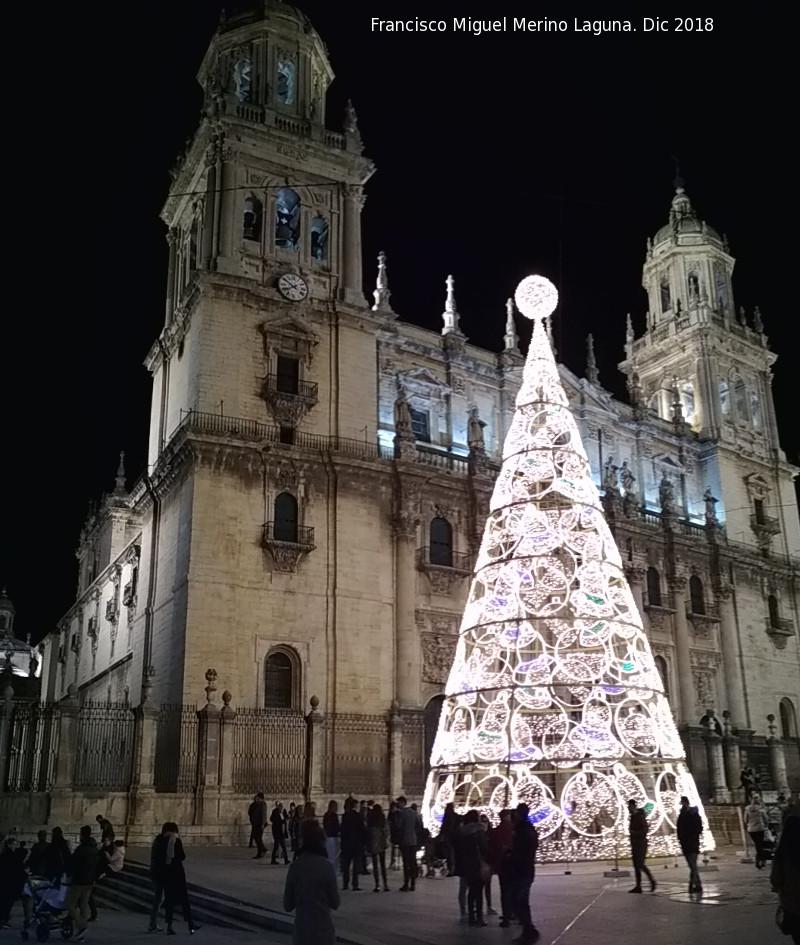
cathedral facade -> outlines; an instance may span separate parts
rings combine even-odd
[[[236,711],[317,717],[324,735],[316,770],[305,778],[309,796],[354,792],[419,795],[490,497],[523,368],[512,302],[498,320],[498,353],[471,346],[460,330],[455,281],[444,273],[441,331],[405,323],[392,308],[387,259],[380,254],[373,299],[364,299],[360,228],[365,186],[375,169],[365,153],[354,110],[348,107],[342,134],[326,128],[325,94],[333,76],[324,44],[301,12],[269,1],[255,11],[228,19],[213,38],[198,75],[205,94],[204,119],[179,163],[163,213],[170,255],[164,326],[145,360],[153,382],[147,475],[128,489],[123,471],[80,535],[77,599],[45,645],[42,694],[56,701],[77,690],[84,701],[150,706],[211,704],[218,686]],[[646,332],[637,340],[629,326],[622,369],[631,403],[620,402],[603,388],[590,350],[585,379],[561,366],[561,374],[674,711],[701,786],[720,803],[735,799],[740,760],[750,760],[778,790],[800,780],[799,528],[792,467],[781,450],[771,395],[772,354],[760,314],[736,310],[728,245],[697,213],[679,181],[663,227],[648,242],[643,274],[648,310]]]

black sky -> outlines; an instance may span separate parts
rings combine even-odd
[[[715,17],[713,32],[645,34],[638,15],[635,33],[595,36],[570,29],[586,12],[571,4],[553,5],[570,26],[569,33],[381,34],[370,32],[370,16],[454,18],[448,5],[383,4],[357,15],[340,4],[310,0],[302,5],[327,45],[336,78],[328,98],[328,126],[339,129],[346,98],[355,104],[367,153],[377,164],[364,214],[365,291],[374,287],[374,259],[381,248],[388,254],[394,307],[405,320],[439,329],[447,273],[454,274],[463,330],[473,342],[498,350],[502,343],[505,299],[523,275],[536,271],[553,278],[562,293],[555,333],[560,359],[582,375],[585,333],[593,331],[604,385],[620,395],[625,389],[617,373],[628,310],[640,334],[646,305],[640,281],[646,238],[667,220],[675,154],[698,214],[728,238],[737,263],[733,281],[737,305],[760,306],[772,347],[779,355],[774,387],[783,444],[793,463],[800,451],[795,379],[796,304],[792,296],[795,193],[788,166],[795,161],[788,61],[775,53],[777,21],[766,3],[756,17],[750,4]],[[20,97],[26,170],[16,197],[22,201],[20,271],[5,273],[12,290],[0,353],[4,426],[0,456],[0,578],[18,607],[17,632],[37,637],[48,631],[73,600],[76,572],[74,553],[88,501],[113,487],[118,450],[125,449],[131,482],[145,463],[150,384],[142,360],[162,325],[167,246],[159,216],[175,156],[198,123],[201,100],[194,76],[219,17],[222,0],[141,0],[107,12],[117,18],[85,30],[85,20],[49,24],[53,46],[46,87],[34,106]],[[526,4],[492,7],[493,16],[543,16]]]

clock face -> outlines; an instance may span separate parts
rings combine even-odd
[[[307,297],[308,293],[308,285],[302,277],[294,273],[284,273],[279,277],[277,285],[280,292],[284,297],[292,301],[301,301]]]

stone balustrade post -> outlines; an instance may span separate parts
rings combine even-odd
[[[220,760],[220,725],[221,711],[214,701],[215,696],[217,672],[213,669],[208,669],[205,675],[207,681],[206,692],[207,703],[198,713],[198,772],[195,802],[194,823],[198,825],[216,822],[218,805]]]
[[[769,750],[770,762],[774,788],[786,797],[790,795],[787,773],[784,747],[782,739],[777,737],[777,728],[774,714],[767,715],[769,734],[767,740]]]
[[[222,695],[223,703],[220,719],[220,749],[219,782],[220,791],[233,792],[233,776],[234,742],[236,711],[231,707],[232,695],[229,690],[225,690]]]
[[[50,805],[49,822],[67,825],[73,822],[72,812],[74,792],[75,760],[78,750],[79,705],[77,685],[72,682],[68,687],[66,696],[59,703],[60,716],[59,721],[58,751],[52,787],[50,793]]]
[[[403,729],[404,725],[402,717],[399,712],[399,706],[397,701],[393,700],[391,706],[388,725],[389,729],[390,758],[389,785],[390,797],[395,798],[403,794],[403,766],[402,762],[403,742]]]
[[[723,750],[723,738],[709,729],[704,735],[706,747],[712,794],[715,803],[723,804],[730,803],[731,799],[727,784]]]
[[[8,769],[14,705],[14,691],[12,685],[7,685],[3,693],[3,703],[0,709],[0,795],[5,791],[8,775]]]
[[[306,764],[306,781],[304,793],[304,804],[315,803],[322,797],[324,788],[322,779],[324,755],[324,716],[319,710],[320,699],[314,694],[310,700],[311,710],[306,717],[307,733]]]

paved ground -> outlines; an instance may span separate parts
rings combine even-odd
[[[717,859],[718,871],[704,873],[705,895],[700,902],[689,900],[685,867],[655,863],[654,872],[659,886],[654,894],[628,895],[631,881],[604,878],[602,867],[590,865],[575,866],[571,875],[565,875],[563,866],[540,866],[531,900],[544,945],[724,945],[776,945],[786,941],[774,925],[776,900],[769,887],[768,870],[758,871],[729,854]],[[346,893],[336,918],[337,934],[355,945],[505,945],[519,932],[497,928],[497,919],[490,916],[490,928],[473,929],[458,923],[457,881],[452,879],[419,880],[416,893],[399,894],[400,876],[396,871],[390,875],[391,894],[373,894],[371,877],[364,877],[363,891]],[[218,848],[188,848],[186,865],[189,882],[280,912],[285,866],[271,866],[269,860],[253,861],[249,849]],[[145,923],[141,915],[104,913],[86,941],[125,945],[162,939],[142,933]],[[289,945],[289,938],[278,933],[233,932],[206,926],[191,940],[199,944],[250,943],[261,945]],[[19,940],[19,931],[0,931],[0,945]],[[130,850],[130,858],[145,861],[144,851]],[[188,938],[185,926],[178,926],[179,934]]]

